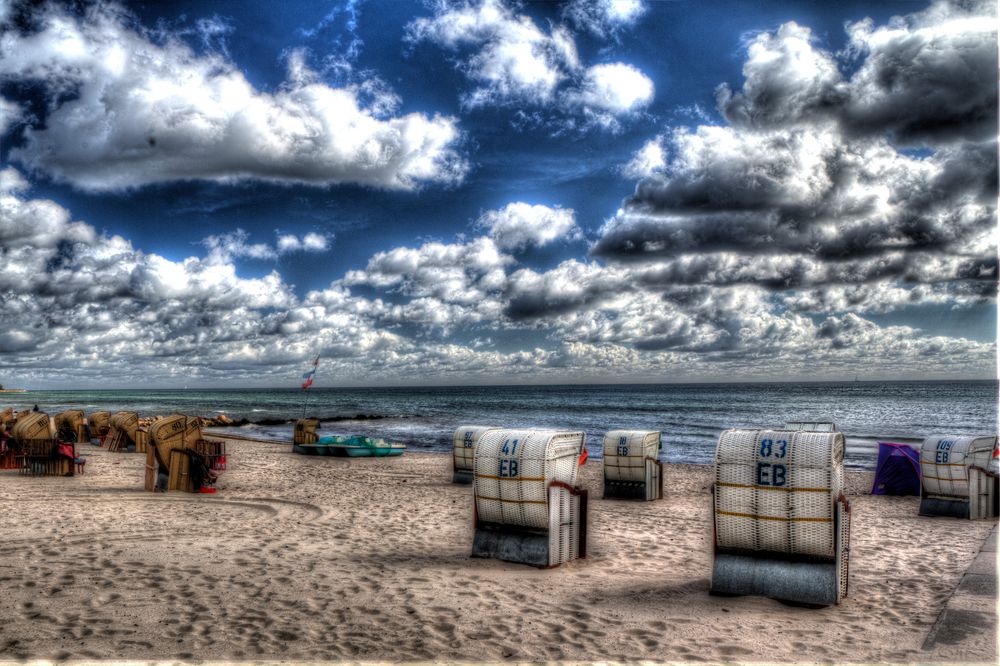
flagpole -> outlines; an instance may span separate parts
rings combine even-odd
[[[303,374],[303,379],[305,379],[301,386],[304,393],[306,393],[313,383],[315,375],[317,370],[320,357],[318,354],[312,364],[312,369]],[[303,406],[302,414],[301,418],[305,418],[306,410],[310,403],[310,400],[302,400]]]

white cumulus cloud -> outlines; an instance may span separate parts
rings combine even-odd
[[[666,165],[666,156],[662,142],[662,137],[656,137],[645,144],[635,153],[630,161],[621,167],[622,174],[630,178],[644,178],[662,171]]]
[[[574,240],[582,237],[582,233],[576,223],[573,209],[554,208],[542,205],[533,205],[522,202],[512,202],[502,209],[489,211],[483,214],[475,225],[486,230],[500,248],[506,250],[521,250],[530,246],[541,247],[562,238]]]
[[[574,24],[589,31],[599,37],[615,37],[626,28],[633,26],[648,8],[643,0],[573,0],[566,5],[564,12],[565,16]]]
[[[50,111],[44,125],[26,128],[24,145],[11,151],[12,159],[87,191],[123,190],[152,183],[197,179],[224,181],[250,179],[323,185],[357,183],[388,189],[412,189],[426,182],[455,182],[463,177],[467,166],[455,148],[461,136],[454,118],[416,113],[383,119],[384,104],[373,110],[361,104],[364,85],[335,88],[316,80],[295,53],[289,59],[289,79],[273,93],[256,89],[222,53],[197,54],[178,37],[158,31],[156,37],[138,27],[116,5],[92,5],[81,18],[53,5],[39,11],[37,29],[29,33],[8,29],[0,35],[0,81],[40,82],[49,94]]]
[[[518,14],[500,0],[482,0],[477,3],[454,4],[443,2],[436,3],[434,16],[415,19],[409,26],[408,39],[412,42],[428,41],[452,51],[468,51],[470,55],[455,65],[479,86],[463,96],[463,102],[469,107],[516,104],[556,108],[567,114],[582,114],[601,126],[617,129],[617,118],[637,112],[651,104],[655,90],[652,80],[632,65],[618,62],[586,66],[581,63],[574,38],[564,26],[553,26],[548,33],[538,27],[530,17]]]
[[[322,252],[329,249],[330,237],[327,235],[318,234],[314,232],[309,232],[300,238],[292,234],[286,234],[279,236],[277,244],[277,249],[279,253],[300,251],[313,252]]]

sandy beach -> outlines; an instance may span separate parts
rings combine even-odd
[[[592,460],[584,468],[583,483],[591,492],[588,558],[549,570],[469,557],[472,534],[471,487],[450,484],[451,459],[448,455],[412,453],[393,459],[318,458],[292,455],[290,445],[230,440],[227,470],[218,495],[155,494],[142,491],[143,456],[78,445],[88,459],[85,474],[71,478],[28,478],[0,471],[0,659],[527,661],[612,660],[743,662],[996,662],[995,626],[972,628],[983,638],[922,652],[925,639],[994,523],[917,517],[917,498],[870,497],[871,472],[847,473],[853,519],[849,597],[840,605],[817,610],[785,605],[771,599],[710,597],[711,467],[671,465],[665,471],[665,500],[651,503],[601,500],[601,462]]]

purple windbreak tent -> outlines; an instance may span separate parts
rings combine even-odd
[[[921,492],[920,469],[920,452],[913,447],[903,444],[883,442],[878,442],[879,452],[872,493],[874,495],[914,495],[919,496]]]

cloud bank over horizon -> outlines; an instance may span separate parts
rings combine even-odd
[[[940,333],[910,317],[995,307],[997,290],[997,107],[995,6],[942,2],[880,24],[863,17],[846,22],[845,47],[833,51],[807,26],[789,21],[747,38],[740,85],[716,81],[717,115],[692,125],[652,112],[657,86],[641,66],[616,57],[616,49],[658,9],[641,2],[575,1],[544,21],[500,0],[431,5],[430,13],[400,21],[399,57],[434,46],[453,57],[458,83],[459,115],[410,109],[377,73],[337,60],[339,68],[372,83],[333,84],[299,47],[284,53],[285,76],[274,90],[253,82],[224,47],[194,47],[178,29],[150,29],[115,4],[96,3],[77,13],[48,5],[15,22],[12,10],[0,11],[0,135],[16,137],[0,170],[0,383],[59,386],[101,383],[292,385],[301,365],[319,353],[331,384],[367,384],[834,379],[855,376],[914,378],[995,376],[996,343],[969,335]],[[420,230],[389,214],[380,223],[394,235],[358,247],[360,232],[282,221],[255,227],[192,224],[186,253],[161,250],[105,228],[101,219],[79,220],[56,196],[64,186],[84,201],[154,191],[177,182],[204,181],[225,194],[238,183],[280,183],[291,208],[317,187],[327,188],[330,207],[352,192],[382,191],[417,209],[426,198],[452,203],[483,186],[478,210]],[[503,132],[516,132],[518,113],[544,114],[544,135],[570,120],[584,143],[637,126],[631,156],[600,168],[635,187],[615,211],[498,190],[477,182],[487,156],[477,154],[471,118],[488,110],[510,120]],[[323,276],[305,288],[296,283],[321,266]],[[581,44],[602,43],[600,55],[586,59]],[[363,48],[352,31],[352,58]]]

